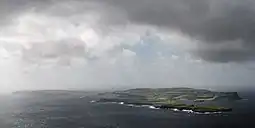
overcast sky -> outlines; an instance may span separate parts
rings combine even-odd
[[[134,87],[169,87],[178,86],[212,88],[241,88],[252,87],[255,82],[255,42],[255,0],[250,0],[0,0],[0,91],[11,91],[29,89],[88,89]]]

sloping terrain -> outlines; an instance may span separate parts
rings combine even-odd
[[[137,89],[133,89],[122,91],[118,91],[110,93],[106,93],[100,94],[100,98],[101,97],[99,101],[104,102],[125,102],[126,104],[147,105],[153,105],[160,108],[170,108],[185,109],[192,110],[200,112],[206,112],[229,111],[232,109],[220,106],[211,106],[206,105],[206,103],[211,102],[218,103],[216,102],[226,101],[231,102],[242,99],[238,96],[237,92],[216,92],[202,89],[184,88],[160,88],[156,89],[146,88],[139,88]]]

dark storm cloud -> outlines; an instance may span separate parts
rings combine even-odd
[[[254,37],[255,29],[255,18],[254,1],[250,0],[179,0],[111,0],[107,1],[114,6],[122,8],[127,15],[129,20],[134,23],[141,24],[148,24],[158,26],[164,29],[171,29],[178,30],[194,38],[198,39],[205,44],[202,46],[205,47],[209,43],[207,50],[199,50],[194,53],[205,60],[214,61],[225,62],[234,61],[238,61],[255,60],[255,35]],[[241,46],[245,49],[228,49],[224,48],[214,49],[210,49],[211,44],[217,45],[220,43],[229,42],[233,41],[234,43],[237,40],[241,40]],[[231,43],[227,45],[232,45]]]
[[[0,25],[4,25],[9,24],[12,20],[12,19],[16,17],[21,13],[24,11],[31,9],[35,7],[38,8],[42,8],[50,5],[51,0],[18,0],[0,0],[0,17],[1,17],[0,21]]]
[[[244,50],[246,51],[241,51],[237,50],[239,51],[231,50],[209,50],[205,51],[203,50],[199,50],[194,53],[200,56],[200,57],[209,61],[226,62],[236,61],[240,61],[255,60],[254,51]]]
[[[101,13],[101,22],[109,25],[113,25],[121,23],[126,24],[124,23],[140,24],[144,25],[145,24],[160,27],[161,29],[181,31],[181,32],[201,41],[203,46],[198,46],[198,50],[193,53],[204,60],[220,62],[241,61],[254,60],[255,52],[255,35],[254,37],[255,29],[255,0],[82,0],[27,0],[0,0],[0,15],[2,17],[1,23],[8,22],[7,19],[14,15],[14,16],[21,12],[20,10],[25,10],[33,8],[38,12],[61,16],[78,14],[90,11]],[[228,49],[227,46],[233,44],[222,45],[218,48],[209,48],[214,45],[223,44],[226,42],[236,42],[237,40],[241,41],[239,49]],[[55,7],[53,6],[65,2],[71,2],[70,6],[75,8],[70,9]]]

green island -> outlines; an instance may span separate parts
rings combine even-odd
[[[128,90],[111,92],[103,93],[99,94],[100,98],[99,97],[99,102],[112,102],[125,104],[142,105],[151,105],[157,108],[162,109],[168,109],[187,110],[191,110],[194,112],[199,112],[203,113],[208,112],[227,112],[232,111],[232,107],[221,105],[221,103],[231,103],[237,100],[241,99],[237,92],[219,92],[211,91],[203,89],[183,88],[158,88],[154,89],[150,88],[138,88],[136,89],[132,89]]]

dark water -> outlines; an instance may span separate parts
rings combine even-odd
[[[234,111],[230,113],[214,114],[198,114],[183,112],[179,112],[151,109],[147,108],[131,107],[117,104],[89,103],[92,99],[87,97],[81,98],[74,96],[63,98],[58,98],[50,96],[45,97],[31,96],[20,97],[2,96],[0,100],[1,101],[0,114],[0,128],[229,128],[238,127],[242,128],[251,127],[255,127],[255,107],[255,103],[252,95],[246,97],[250,97],[249,100],[238,101],[234,107]]]

